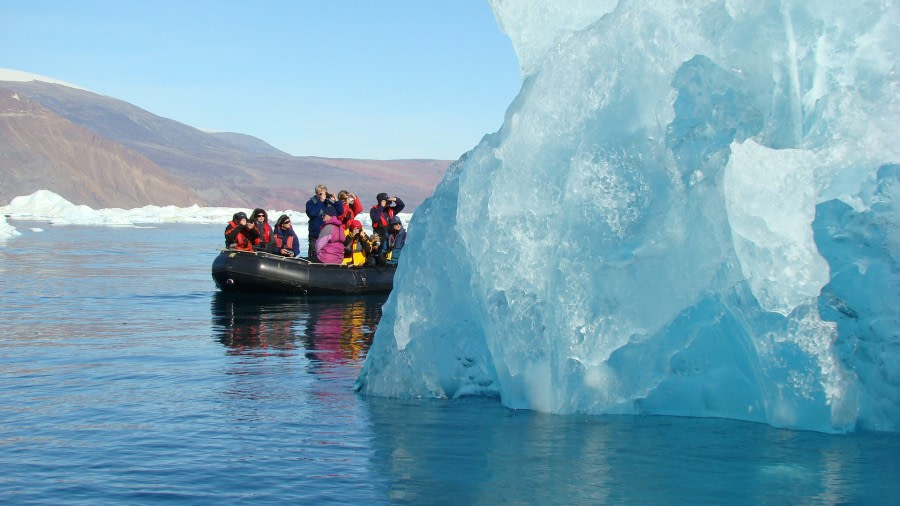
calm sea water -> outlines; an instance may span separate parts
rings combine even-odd
[[[897,503],[900,499],[900,437],[895,434],[861,433],[839,436],[774,429],[763,425],[719,419],[559,416],[508,410],[493,399],[399,401],[359,396],[352,389],[379,320],[383,298],[227,297],[215,290],[209,271],[225,226],[167,225],[151,228],[55,227],[44,223],[12,221],[24,235],[0,243],[0,496],[3,504],[290,503],[592,504],[609,503]]]

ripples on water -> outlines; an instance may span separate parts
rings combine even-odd
[[[493,399],[399,401],[358,396],[351,390],[379,320],[383,298],[303,298],[228,296],[215,291],[209,272],[224,226],[167,225],[149,229],[47,226],[37,234],[25,222],[12,222],[24,235],[0,244],[0,317],[5,324],[0,343],[0,503],[149,503],[169,501],[204,503],[481,503],[726,502],[887,503],[899,496],[898,436],[866,433],[838,436],[779,430],[757,424],[713,419],[559,416],[507,410]]]

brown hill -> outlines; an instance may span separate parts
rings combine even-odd
[[[5,94],[14,94],[54,114],[55,121],[63,119],[94,135],[91,142],[105,141],[128,149],[161,169],[186,192],[207,205],[243,208],[261,207],[281,209],[301,209],[317,184],[325,184],[334,192],[344,189],[357,193],[366,205],[374,204],[375,195],[383,191],[402,197],[411,210],[431,194],[450,162],[438,160],[361,160],[290,156],[253,137],[228,133],[207,133],[175,121],[157,116],[125,102],[78,89],[37,81],[25,82],[0,82]],[[28,161],[29,171],[40,171],[40,181],[53,177],[61,163],[55,158],[59,154],[47,151],[43,158],[33,157]],[[6,157],[5,153],[27,151],[22,144],[25,134],[11,132],[0,141],[0,161]],[[97,195],[88,192],[60,191],[43,185],[73,202],[96,206],[101,205]],[[32,187],[17,180],[0,189],[0,201],[33,192]],[[24,160],[18,160],[13,164],[1,163],[0,168],[4,174],[25,172]],[[49,142],[58,132],[48,123],[42,127],[33,122],[27,128],[33,132],[43,130]],[[141,205],[165,203],[158,194],[147,194]],[[121,185],[116,190],[128,195],[136,192]],[[33,121],[49,121],[50,115],[36,115]],[[129,177],[136,186],[141,186],[141,177]],[[80,150],[73,145],[69,147],[70,157]],[[12,122],[9,128],[24,128],[23,124]],[[84,179],[94,177],[85,166]],[[120,171],[131,174],[137,168],[126,170],[120,167]],[[71,182],[73,172],[67,176]]]
[[[163,205],[189,206],[195,204],[206,205],[205,201],[179,180],[145,157],[115,142],[100,137],[8,89],[0,88],[0,167],[3,183],[0,187],[0,202],[7,203],[16,196],[29,194],[46,188],[76,203],[84,203],[97,207],[135,208],[152,203]]]

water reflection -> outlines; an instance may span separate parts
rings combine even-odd
[[[900,439],[892,434],[856,434],[841,436],[776,429],[762,424],[711,418],[557,415],[505,409],[494,399],[466,398],[455,400],[402,400],[365,397],[373,433],[371,465],[378,475],[387,477],[391,502],[420,503],[439,496],[446,504],[501,503],[524,504],[579,504],[632,503],[663,504],[673,502],[748,504],[789,504],[806,497],[809,504],[878,504],[900,493],[895,454],[900,448]]]
[[[214,337],[227,348],[229,354],[290,354],[299,348],[303,349],[310,360],[317,363],[361,364],[372,341],[386,296],[294,298],[290,297],[261,297],[257,295],[239,295],[216,292],[213,297],[211,311]]]

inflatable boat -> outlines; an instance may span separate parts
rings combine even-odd
[[[232,250],[223,250],[214,260],[212,266],[212,276],[217,287],[224,292],[242,291],[249,292],[300,294],[349,294],[386,293],[392,289],[396,266],[366,267],[351,267],[313,262],[305,258],[290,258],[263,252],[251,252]]]

